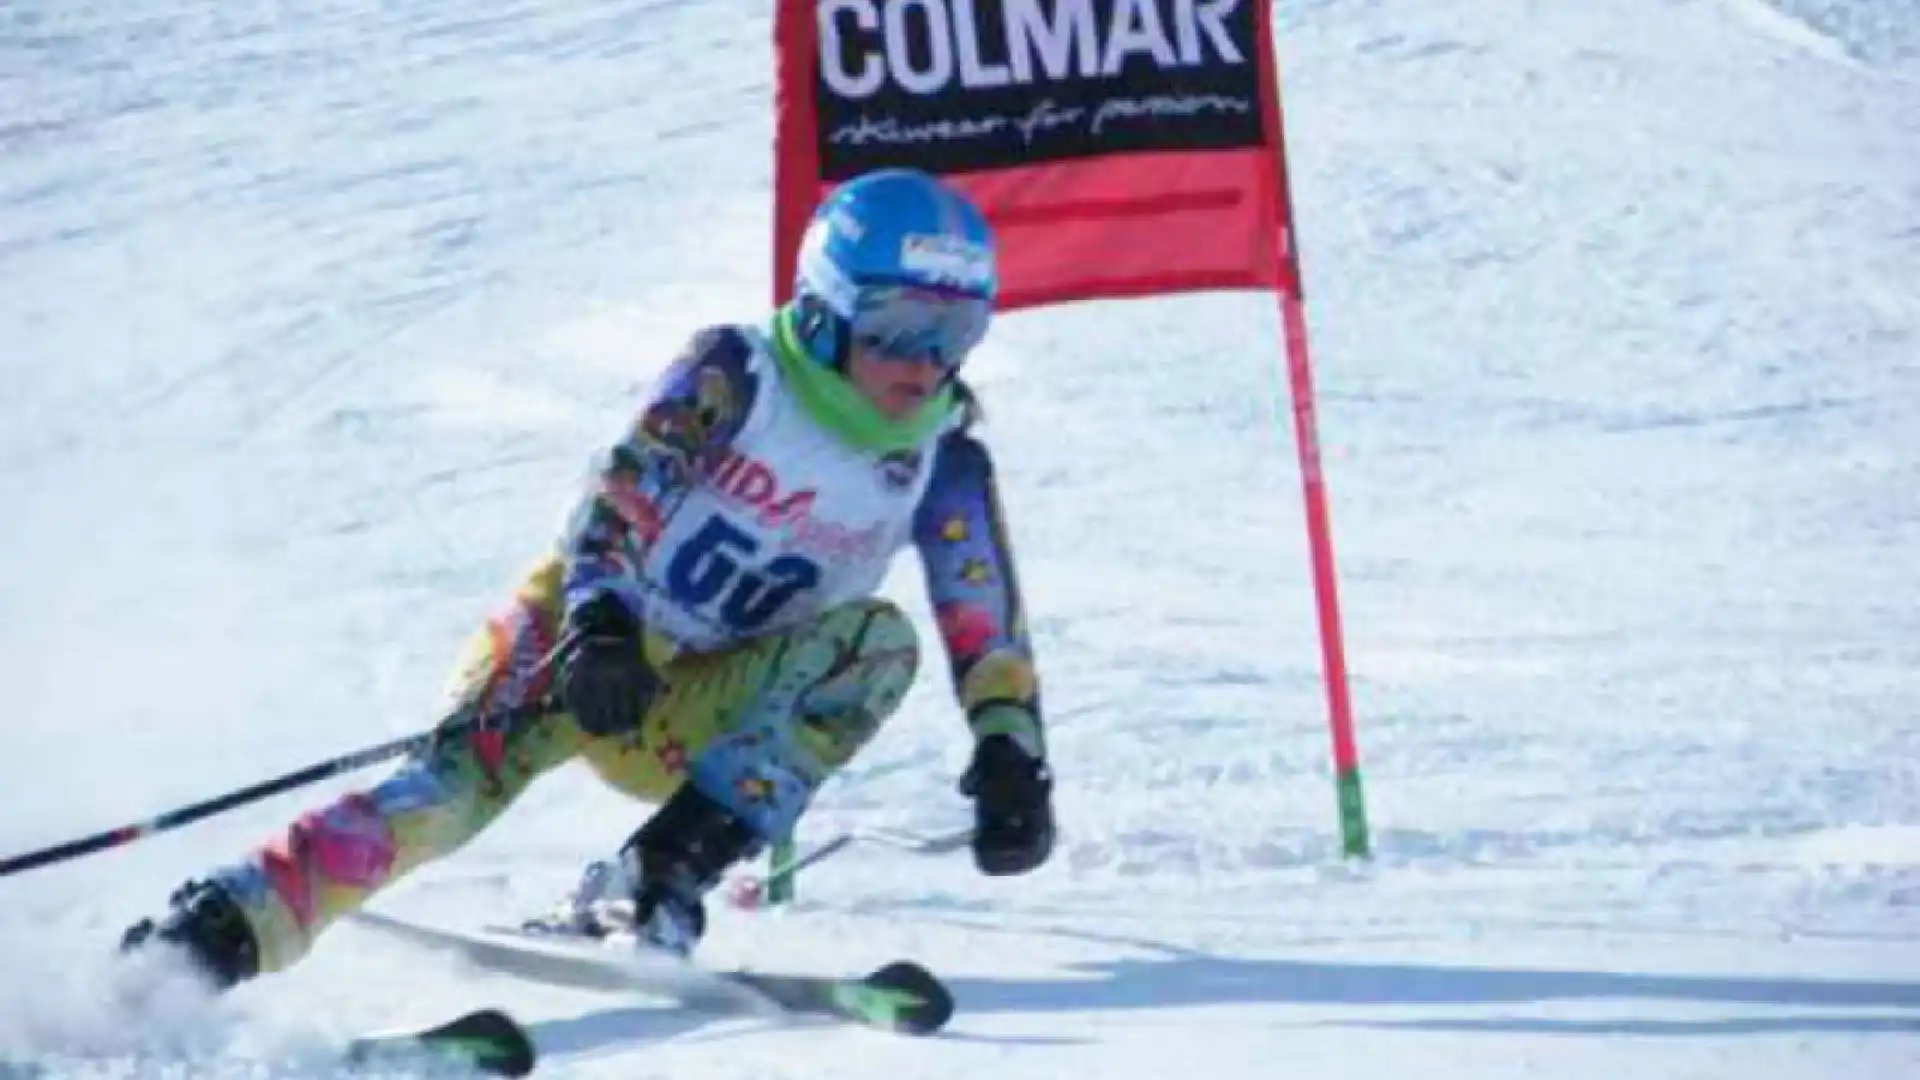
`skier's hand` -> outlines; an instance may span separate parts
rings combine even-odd
[[[618,735],[636,730],[661,687],[659,677],[645,661],[639,623],[621,601],[613,594],[602,594],[576,608],[567,618],[567,631],[575,639],[559,661],[558,685],[561,702],[582,730],[594,736]]]
[[[1009,734],[991,734],[978,741],[971,763],[960,781],[960,792],[975,799],[975,828],[971,844],[977,868],[984,874],[996,876],[1020,874],[1036,869],[1048,859],[1054,843],[1055,827],[1050,798],[1053,777],[1044,760],[1031,755]]]

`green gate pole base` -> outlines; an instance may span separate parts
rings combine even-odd
[[[774,870],[767,882],[766,901],[769,905],[777,905],[791,902],[795,896],[795,875],[790,868],[795,855],[795,843],[791,834],[773,842],[769,856],[769,861]]]

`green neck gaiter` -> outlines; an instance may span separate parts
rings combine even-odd
[[[790,305],[781,308],[774,316],[772,328],[773,353],[784,386],[816,423],[856,450],[877,453],[904,451],[920,445],[951,415],[955,405],[952,387],[944,387],[910,416],[896,421],[880,413],[863,394],[844,378],[811,359],[799,344],[792,326],[793,312]]]

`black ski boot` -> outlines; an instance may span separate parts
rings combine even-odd
[[[119,946],[123,953],[132,953],[159,945],[176,950],[218,990],[226,990],[259,973],[259,960],[257,942],[241,908],[222,887],[212,882],[189,882],[171,894],[168,913],[157,922],[144,918],[126,931]]]
[[[757,853],[762,843],[752,829],[727,809],[686,783],[624,844],[620,854],[630,881],[634,882],[634,924],[636,935],[650,944],[686,957],[704,934],[706,921],[702,896],[716,885],[727,868]]]

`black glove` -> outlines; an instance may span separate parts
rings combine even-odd
[[[644,657],[639,622],[617,596],[603,593],[575,609],[566,620],[566,631],[573,639],[558,663],[558,685],[561,701],[583,731],[596,736],[611,736],[636,730],[662,684]]]
[[[1050,856],[1056,834],[1050,799],[1053,778],[1044,761],[1028,754],[1009,734],[992,734],[978,740],[971,763],[960,781],[960,792],[975,799],[975,828],[971,844],[977,868],[984,874],[995,876],[1021,874],[1039,867]]]

